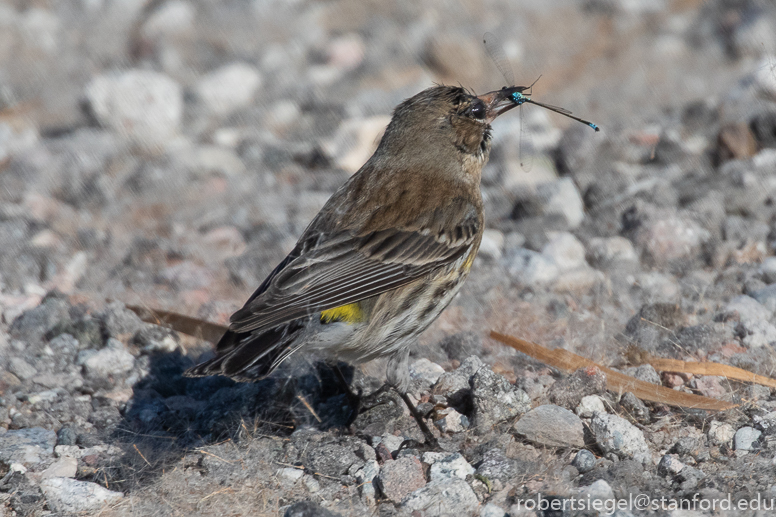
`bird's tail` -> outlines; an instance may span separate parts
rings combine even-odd
[[[239,333],[227,330],[216,347],[216,356],[191,368],[183,374],[188,377],[198,377],[214,375],[224,375],[239,381],[254,381],[262,379],[274,371],[279,365],[299,348],[298,332],[305,327],[305,320],[296,320],[276,327],[258,332]]]

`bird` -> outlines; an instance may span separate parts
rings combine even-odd
[[[267,377],[295,353],[356,364],[388,356],[386,373],[387,385],[395,389],[409,406],[428,441],[432,438],[406,396],[410,383],[408,363],[410,349],[420,335],[452,301],[468,275],[480,245],[485,225],[480,187],[482,169],[489,159],[493,119],[516,106],[504,89],[477,96],[461,86],[435,85],[399,103],[372,157],[333,194],[303,232],[292,251],[275,268],[241,308],[231,316],[228,330],[215,346],[215,356],[185,371],[187,377],[222,375],[241,381],[256,381]]]

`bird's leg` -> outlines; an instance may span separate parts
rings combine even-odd
[[[409,347],[405,347],[391,357],[388,363],[386,372],[387,382],[399,395],[403,400],[424,436],[428,446],[434,449],[439,447],[437,440],[410,399],[407,393],[410,384],[409,367]]]

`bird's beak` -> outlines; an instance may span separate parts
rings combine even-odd
[[[483,101],[487,109],[486,122],[490,124],[500,115],[512,109],[518,105],[511,97],[515,91],[521,92],[526,87],[506,87],[499,90],[490,92],[480,96],[478,98]]]

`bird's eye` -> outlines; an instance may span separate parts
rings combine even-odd
[[[486,114],[486,108],[483,102],[479,99],[475,99],[472,103],[470,110],[471,115],[475,118],[481,120],[485,118]]]

